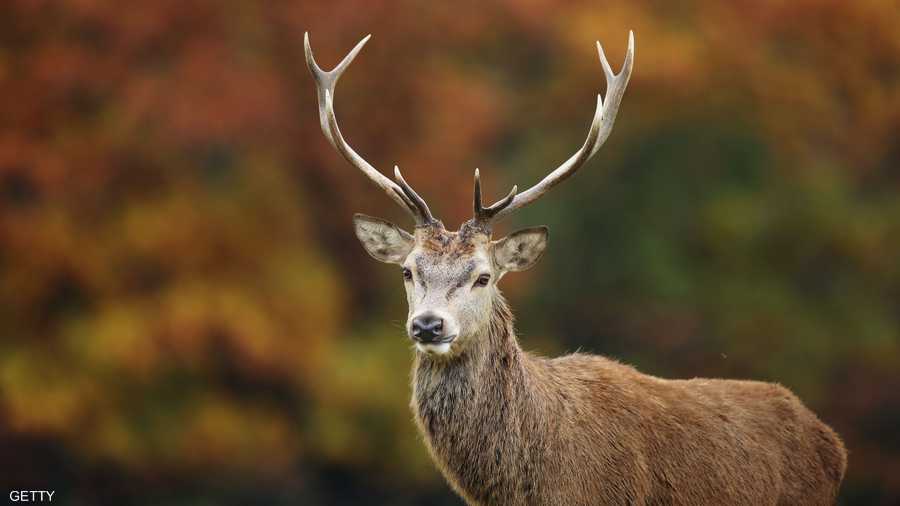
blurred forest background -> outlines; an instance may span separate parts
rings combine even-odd
[[[615,69],[621,65],[630,28],[636,35],[635,70],[611,138],[576,179],[498,228],[498,236],[520,226],[546,224],[552,228],[551,247],[538,269],[504,279],[526,349],[554,355],[580,348],[633,363],[645,372],[668,377],[712,376],[777,381],[789,387],[845,438],[851,458],[840,504],[900,504],[900,3],[888,0],[577,1],[511,0],[484,2],[359,1],[5,0],[0,7],[0,478],[3,489],[53,489],[66,504],[460,504],[429,461],[408,410],[410,347],[400,326],[406,310],[399,270],[371,261],[355,240],[350,219],[356,210],[409,224],[401,210],[332,150],[319,129],[314,87],[303,60],[302,32],[309,30],[318,61],[329,69],[365,34],[375,35],[337,87],[337,112],[349,143],[384,172],[396,162],[449,227],[470,217],[473,168],[480,166],[488,194],[498,197],[514,183],[527,188],[582,144],[603,79],[593,41],[600,39]]]

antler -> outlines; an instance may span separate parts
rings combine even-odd
[[[512,203],[517,191],[517,185],[514,185],[509,193],[502,199],[489,207],[484,208],[482,204],[482,196],[480,178],[480,173],[478,168],[476,168],[474,178],[474,210],[475,220],[480,221],[489,221],[494,218],[497,214]]]
[[[553,187],[572,175],[596,153],[611,133],[617,112],[632,72],[634,53],[634,43],[633,32],[629,31],[628,46],[624,64],[619,74],[614,74],[598,40],[597,47],[601,64],[606,78],[607,88],[605,104],[600,94],[598,94],[595,113],[586,139],[582,147],[566,161],[537,184],[520,194],[516,194],[516,187],[503,199],[488,208],[481,208],[481,193],[478,169],[475,173],[475,219],[485,221],[502,217],[537,200]]]
[[[407,184],[400,173],[399,168],[395,166],[395,183],[382,174],[353,150],[343,137],[338,126],[333,103],[335,87],[340,77],[372,35],[365,36],[332,71],[323,71],[317,64],[314,59],[307,32],[304,37],[306,63],[316,83],[319,109],[320,125],[325,136],[332,146],[350,163],[359,169],[413,216],[417,225],[429,225],[437,223],[424,200]]]

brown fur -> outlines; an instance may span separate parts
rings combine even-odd
[[[761,382],[701,379],[665,381],[603,357],[575,354],[549,360],[521,351],[514,332],[512,316],[503,298],[496,296],[490,326],[461,355],[448,359],[417,353],[413,371],[412,409],[432,456],[454,489],[471,505],[707,505],[820,505],[833,503],[846,468],[846,452],[840,438],[783,386]]]

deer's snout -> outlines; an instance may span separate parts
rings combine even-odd
[[[435,313],[429,311],[414,318],[411,323],[411,330],[412,338],[418,342],[428,344],[442,341],[444,337],[444,320]]]

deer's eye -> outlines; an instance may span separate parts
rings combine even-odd
[[[482,287],[487,286],[490,280],[490,275],[488,274],[481,274],[476,280],[474,284],[474,286],[478,286]]]
[[[402,268],[402,273],[404,280],[408,281],[412,280],[412,274],[411,270],[407,268]]]

